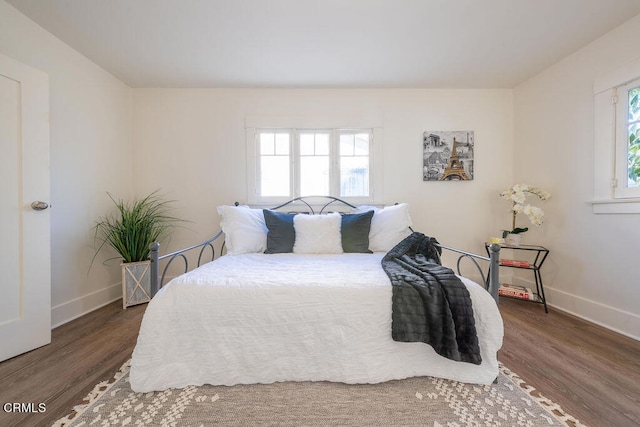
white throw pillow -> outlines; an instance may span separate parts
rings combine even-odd
[[[396,205],[380,208],[368,206],[361,206],[356,210],[365,212],[370,210],[374,210],[369,236],[369,249],[374,252],[387,252],[412,233],[410,227],[412,223],[409,213],[409,207],[407,203],[402,203]]]
[[[298,214],[294,218],[295,242],[293,248],[293,253],[304,254],[338,254],[343,253],[341,241],[341,217],[339,213],[332,213],[324,215],[312,215]]]
[[[267,236],[268,230],[266,226],[263,213],[261,209],[253,209],[246,206],[220,206],[216,209],[222,218],[220,225],[225,235],[225,245],[228,254],[261,253],[266,250]]]

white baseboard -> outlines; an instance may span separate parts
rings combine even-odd
[[[550,287],[546,286],[545,291],[548,305],[565,312],[636,340],[640,340],[640,316],[636,314],[625,311]],[[86,295],[53,307],[51,312],[52,320],[52,329],[57,327],[117,300],[122,298],[122,285],[118,283]],[[516,277],[513,277],[513,283],[535,289],[535,282]],[[172,278],[167,277],[167,282]]]
[[[573,315],[636,340],[640,340],[640,317],[636,314],[620,310],[579,296],[573,295],[557,289],[545,287],[545,292],[547,299],[549,305]]]
[[[555,308],[628,337],[640,341],[640,316],[636,314],[628,312],[551,287],[545,286],[544,290],[548,305]],[[535,282],[516,277],[514,277],[514,282],[519,285],[525,286],[535,290]]]
[[[120,282],[102,289],[72,300],[52,307],[51,316],[52,329],[57,327],[115,301],[122,298],[122,286]]]

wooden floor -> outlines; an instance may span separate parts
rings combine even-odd
[[[640,343],[551,308],[549,314],[545,314],[542,306],[521,301],[502,299],[500,307],[505,324],[504,344],[498,359],[545,396],[558,403],[569,413],[589,426],[629,426],[640,425]],[[74,405],[78,405],[99,381],[111,379],[115,373],[130,356],[134,346],[145,306],[131,307],[123,311],[120,302],[116,302],[53,330],[52,344],[0,363],[0,403],[44,403],[47,411],[40,413],[5,413],[0,407],[0,426],[47,426],[71,412]]]
[[[135,345],[141,321],[146,305],[135,306],[123,310],[120,300],[57,328],[52,331],[52,343],[46,346],[0,363],[0,404],[17,402],[24,403],[46,404],[46,411],[42,413],[5,413],[0,407],[0,426],[49,426],[59,419],[71,413],[73,406],[79,404],[98,382],[111,379],[122,365],[130,356]]]

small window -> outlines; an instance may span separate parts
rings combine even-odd
[[[640,78],[628,84],[617,88],[616,121],[616,182],[615,197],[623,198],[634,197],[640,197]]]
[[[285,132],[261,132],[259,135],[259,172],[260,194],[265,197],[271,197],[288,196],[290,189],[290,134]]]
[[[622,66],[614,69],[594,81],[594,198],[591,202],[593,206],[593,212],[599,214],[640,214],[640,149],[639,145],[640,109],[640,58]]]
[[[321,196],[328,195],[360,202],[372,201],[372,155],[373,129],[319,129],[315,130],[299,129],[255,129],[256,170],[255,174],[257,201],[272,201],[303,196]]]
[[[298,174],[300,183],[300,196],[322,195],[326,195],[330,194],[330,180],[331,164],[330,135],[327,131],[321,132],[303,132],[299,132],[299,170]]]
[[[340,181],[340,197],[369,197],[370,174],[369,149],[371,133],[353,132],[341,131],[339,135]]]

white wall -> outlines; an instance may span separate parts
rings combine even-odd
[[[636,338],[640,340],[640,265],[638,261],[638,243],[640,239],[640,214],[594,214],[588,201],[593,200],[594,150],[594,107],[593,86],[595,79],[639,58],[637,43],[640,38],[640,15],[517,87],[514,91],[514,177],[516,181],[522,181],[546,188],[552,193],[552,199],[544,203],[546,223],[528,234],[531,240],[549,247],[551,251],[549,260],[542,271],[549,301],[553,305]]]
[[[216,231],[219,220],[214,207],[247,199],[246,173],[245,120],[246,116],[349,116],[368,115],[382,117],[384,125],[384,202],[408,201],[416,229],[455,246],[481,252],[483,240],[509,225],[507,207],[496,193],[514,182],[527,182],[550,190],[554,197],[543,204],[547,223],[527,233],[527,241],[543,243],[553,251],[543,271],[550,303],[627,334],[640,338],[637,249],[640,233],[638,215],[594,215],[588,202],[593,196],[593,106],[592,87],[594,79],[627,62],[629,52],[636,52],[640,16],[512,90],[393,90],[131,89],[38,26],[5,2],[0,0],[0,52],[49,73],[51,89],[52,284],[53,324],[59,324],[120,296],[120,281],[118,263],[101,264],[108,254],[101,254],[89,271],[94,249],[91,229],[96,218],[112,209],[105,192],[124,197],[159,189],[177,201],[178,215],[193,222],[178,230],[169,245],[174,248]],[[424,130],[468,130],[476,131],[476,174],[474,182],[425,183],[421,177],[421,135]]]
[[[509,182],[512,132],[512,92],[508,90],[194,90],[133,90],[28,19],[5,2],[0,0],[0,52],[49,73],[51,91],[52,319],[55,326],[120,297],[120,277],[117,260],[103,266],[103,261],[115,253],[101,253],[89,269],[94,252],[92,228],[96,219],[113,208],[105,192],[125,198],[159,189],[175,200],[179,215],[192,222],[176,232],[169,246],[175,248],[218,230],[219,219],[214,208],[221,204],[246,201],[245,117],[271,115],[306,116],[369,115],[384,118],[384,193],[386,202],[406,201],[410,203],[416,229],[438,237],[444,242],[482,252],[482,242],[502,227],[502,222],[494,217],[503,210],[492,204],[498,190]],[[421,178],[422,158],[421,134],[425,130],[450,130],[472,129],[476,134],[476,180],[464,183],[424,183]],[[456,205],[453,215],[445,206]]]
[[[104,254],[99,255],[90,271],[89,266],[94,253],[92,228],[96,219],[112,208],[105,192],[124,197],[131,196],[132,178],[132,90],[108,73],[34,23],[4,1],[0,0],[0,52],[19,61],[43,71],[49,75],[51,124],[50,129],[51,195],[52,325],[59,324],[121,296],[120,279],[117,268],[103,266]]]
[[[347,117],[379,117],[384,125],[383,171],[385,203],[410,202],[415,229],[452,245],[484,253],[483,241],[508,225],[508,206],[497,197],[500,190],[511,183],[512,135],[512,90],[270,90],[248,89],[134,89],[134,133],[136,166],[134,191],[141,194],[160,189],[178,202],[181,217],[194,222],[176,233],[170,245],[191,242],[220,229],[216,206],[247,201],[245,118],[255,116]],[[422,133],[426,130],[475,130],[475,180],[468,182],[422,182]]]

